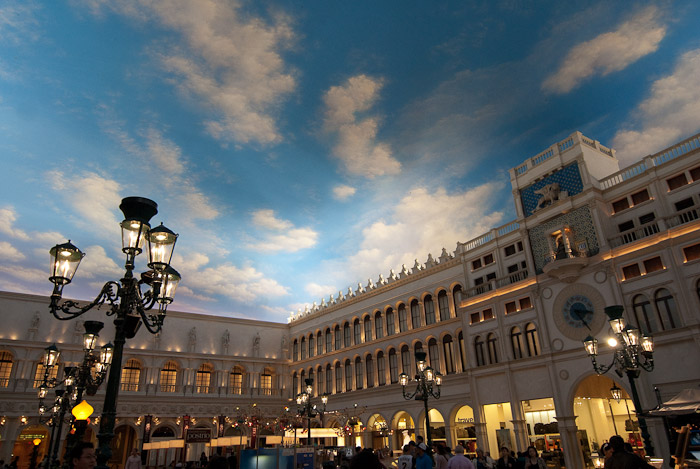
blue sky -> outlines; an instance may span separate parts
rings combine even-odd
[[[120,278],[122,271],[118,223],[120,198],[137,194],[158,201],[160,213],[154,218],[180,234],[173,265],[184,276],[173,309],[284,322],[291,312],[380,276],[455,246],[515,218],[507,170],[576,130],[615,148],[622,167],[697,132],[700,127],[700,2],[658,2],[468,2],[376,2],[185,0],[81,0],[41,2],[7,0],[0,5],[0,155],[5,176],[0,191],[0,290],[49,295],[48,248],[69,238],[87,254],[66,296],[90,299],[105,280]]]

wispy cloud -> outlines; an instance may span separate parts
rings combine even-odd
[[[641,102],[631,114],[632,118],[623,128],[617,132],[613,140],[613,146],[617,151],[616,156],[626,165],[646,155],[651,154],[697,132],[700,128],[700,80],[700,49],[695,49],[682,55],[672,73],[654,82],[649,96]]]
[[[337,287],[333,285],[321,285],[315,282],[311,282],[306,285],[303,289],[313,298],[318,298],[325,297],[330,294],[334,293],[338,291]]]
[[[15,222],[17,221],[17,213],[13,207],[0,208],[0,233],[4,233],[12,238],[22,241],[28,241],[32,240],[42,244],[53,244],[65,239],[62,234],[53,231],[45,232],[36,232],[36,231],[29,233],[22,229],[15,226]]]
[[[335,156],[340,159],[350,174],[373,178],[377,176],[396,174],[400,173],[401,165],[393,156],[391,147],[386,143],[376,141],[379,128],[379,119],[378,115],[364,116],[376,103],[383,85],[382,80],[361,75],[349,78],[343,85],[331,87],[324,95],[325,112],[324,125],[326,131],[337,135],[337,142],[333,150]]]
[[[661,41],[665,36],[666,31],[661,12],[656,6],[649,6],[636,14],[613,31],[601,34],[590,40],[577,45],[570,50],[558,70],[543,82],[542,87],[545,91],[561,94],[569,92],[594,75],[605,75],[622,70],[642,57],[656,51]]]
[[[179,34],[184,40],[183,44],[168,42],[167,47],[155,46],[157,56],[165,70],[171,73],[175,84],[184,94],[192,97],[192,102],[212,110],[216,116],[204,122],[211,135],[218,139],[243,143],[254,142],[265,144],[277,142],[282,139],[276,120],[279,104],[297,87],[294,72],[284,60],[282,53],[292,47],[296,39],[291,18],[282,14],[272,14],[269,20],[254,15],[249,11],[240,13],[241,3],[234,0],[175,0],[167,2],[153,2],[146,0],[126,0],[118,2],[105,2],[92,0],[87,2],[88,7],[99,14],[108,8],[141,21],[150,20]]]
[[[30,41],[34,41],[38,39],[40,30],[36,14],[39,8],[35,1],[24,1],[6,0],[0,7],[0,41],[4,41],[16,43],[24,43]]]
[[[8,242],[4,241],[0,241],[0,260],[5,261],[13,262],[17,262],[25,259],[25,255],[18,250],[18,249]]]
[[[247,247],[254,250],[266,252],[276,252],[281,251],[290,252],[294,252],[312,247],[316,244],[318,236],[317,232],[308,227],[300,228],[295,227],[290,221],[277,218],[273,210],[263,209],[254,212],[252,215],[253,224],[266,231],[262,234],[262,239],[256,242],[247,244]]]
[[[353,196],[356,192],[356,188],[346,185],[338,185],[333,188],[333,196],[336,200],[343,201],[348,199]]]

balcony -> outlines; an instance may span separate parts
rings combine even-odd
[[[545,259],[545,264],[542,269],[544,273],[551,277],[567,283],[573,283],[579,276],[581,270],[589,263],[587,244],[584,240],[575,243],[577,249],[563,250],[556,252],[550,252]]]
[[[499,278],[492,279],[485,283],[478,285],[466,290],[464,293],[464,297],[469,298],[477,296],[499,288],[525,280],[528,276],[528,270],[523,269]]]

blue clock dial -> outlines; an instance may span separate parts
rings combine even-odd
[[[592,302],[585,295],[573,295],[566,300],[562,309],[562,314],[566,323],[570,326],[576,328],[581,328],[585,327],[590,329],[590,325],[594,314],[594,308]]]

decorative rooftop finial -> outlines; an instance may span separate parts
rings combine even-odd
[[[421,270],[422,270],[421,264],[418,261],[418,259],[415,259],[414,265],[412,269],[411,273],[415,273]]]
[[[432,256],[433,255],[429,253],[428,256],[425,266],[426,270],[428,268],[434,267],[432,266],[436,265],[434,260]]]

